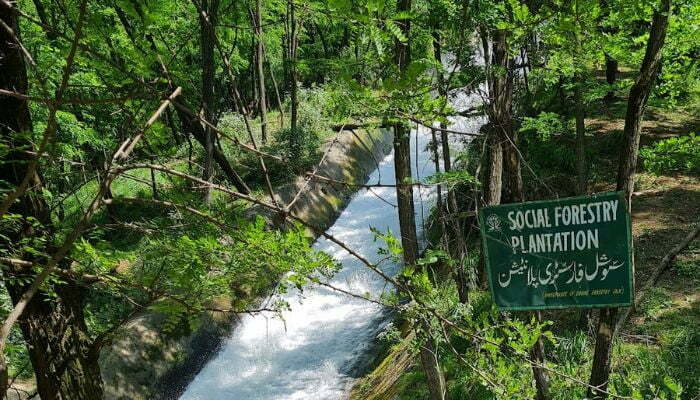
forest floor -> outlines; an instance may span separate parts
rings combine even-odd
[[[640,386],[652,375],[664,380],[667,376],[682,387],[682,399],[700,399],[700,376],[697,372],[696,363],[700,356],[700,240],[694,240],[661,275],[656,283],[643,299],[639,308],[631,313],[630,319],[621,331],[613,358],[613,371],[623,375],[637,375]],[[635,258],[635,285],[637,292],[644,286],[663,258],[700,223],[700,176],[666,171],[661,174],[655,174],[645,171],[640,160],[635,188],[639,195],[634,197],[632,203],[632,224]],[[592,148],[591,170],[596,172],[591,177],[589,192],[614,191],[619,155],[614,144],[622,135],[626,102],[622,98],[610,103],[601,103],[587,120],[588,146]],[[668,110],[649,106],[642,125],[641,148],[661,140],[700,132],[700,104]],[[553,327],[555,334],[566,336],[580,327],[577,313],[553,312],[547,316],[556,321]],[[588,344],[592,346],[593,339],[590,335]]]
[[[683,389],[683,398],[696,399],[700,396],[700,376],[697,372],[696,362],[700,359],[700,261],[700,241],[695,239],[677,258],[643,299],[639,309],[633,312],[629,321],[622,331],[613,366],[620,374],[638,367],[654,369],[673,378]],[[700,177],[668,171],[661,175],[650,174],[642,169],[637,177],[635,189],[643,194],[634,198],[632,204],[632,219],[635,253],[635,284],[637,291],[647,283],[649,277],[658,267],[663,257],[700,223]],[[642,128],[641,147],[647,146],[659,140],[700,132],[700,107],[696,105],[670,111],[649,107]],[[601,136],[619,134],[624,126],[624,102],[617,102],[602,115],[586,121],[588,126],[594,130],[594,142]],[[593,192],[614,190],[613,179],[607,178],[594,183]],[[607,160],[611,163],[609,172],[616,173],[617,157]]]

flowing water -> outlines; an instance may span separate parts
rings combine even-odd
[[[193,380],[181,398],[187,400],[248,400],[339,399],[344,395],[361,361],[371,357],[372,345],[377,335],[391,319],[381,306],[321,287],[308,288],[302,293],[291,291],[282,297],[290,304],[291,310],[283,313],[283,320],[271,314],[245,315],[220,350]],[[356,194],[328,232],[372,262],[378,262],[382,257],[376,252],[381,242],[376,242],[370,227],[383,231],[390,230],[397,236],[399,230],[395,188],[389,187],[375,187],[370,191],[362,189]],[[376,299],[383,291],[392,290],[383,279],[337,245],[321,238],[314,243],[314,249],[325,251],[342,264],[342,270],[334,276],[330,283],[336,287],[360,294],[370,293]],[[435,166],[427,147],[431,137],[429,129],[413,129],[411,137],[413,179],[422,179],[435,173]],[[414,191],[417,229],[420,237],[434,200],[436,191],[430,186]],[[394,184],[393,153],[385,157],[368,179],[368,184]],[[484,122],[482,118],[455,118],[451,129],[475,133]],[[467,109],[481,99],[458,92],[452,102],[457,109]],[[391,276],[397,272],[397,265],[383,263],[380,268]]]

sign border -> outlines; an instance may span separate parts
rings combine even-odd
[[[482,245],[482,251],[484,258],[486,272],[491,296],[494,303],[501,311],[522,311],[545,310],[557,310],[575,308],[603,308],[630,307],[634,304],[635,292],[635,284],[634,273],[635,269],[633,239],[631,225],[631,212],[630,205],[625,196],[623,191],[607,192],[597,193],[590,195],[578,196],[554,199],[550,200],[541,200],[518,203],[509,203],[487,206],[479,209],[478,215],[479,227],[481,231]],[[523,204],[533,205],[535,204],[550,203],[558,201],[567,201],[581,199],[595,199],[601,196],[610,195],[615,194],[619,196],[626,210],[625,217],[628,251],[628,258],[631,264],[628,277],[630,284],[630,289],[627,303],[617,303],[581,304],[562,305],[506,306],[499,305],[496,301],[495,294],[493,290],[493,286],[490,261],[487,249],[487,241],[486,236],[483,232],[483,227],[485,226],[484,215],[482,211],[501,206]]]

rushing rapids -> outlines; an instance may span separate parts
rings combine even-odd
[[[376,336],[388,323],[387,315],[381,306],[322,287],[306,288],[303,293],[291,291],[281,297],[291,305],[291,310],[283,313],[282,319],[272,314],[245,315],[220,350],[192,381],[181,398],[185,400],[243,399],[248,400],[338,399],[342,397],[357,370],[366,359]],[[395,189],[391,187],[376,187],[357,193],[328,232],[372,262],[379,262],[378,245],[370,227],[383,231],[399,232]],[[333,277],[331,284],[346,291],[378,297],[382,292],[391,288],[382,278],[362,264],[345,250],[321,237],[313,247],[326,252],[342,263],[342,270]],[[433,174],[436,169],[428,147],[431,136],[429,129],[419,128],[411,132],[413,179],[422,179]],[[435,188],[423,187],[414,191],[416,210],[416,221],[420,236],[430,209],[434,203]],[[367,184],[394,184],[393,153],[385,157],[369,178]],[[476,132],[485,121],[482,117],[467,119],[461,117],[454,120],[452,128],[467,132]],[[452,101],[457,109],[467,109],[481,100],[477,97],[458,93]],[[389,274],[397,273],[397,265],[381,263],[382,270]]]

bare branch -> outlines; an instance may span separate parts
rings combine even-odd
[[[232,141],[233,143],[247,151],[257,154],[258,156],[262,156],[270,158],[280,162],[285,162],[282,158],[278,156],[261,151],[240,141],[237,137],[229,135],[219,129],[200,115],[194,112],[182,104],[178,102],[173,102],[174,106],[184,112],[191,117],[198,119],[202,123],[209,127],[215,132],[223,137]]]
[[[345,250],[368,268],[376,273],[385,280],[396,287],[400,288],[404,286],[393,278],[389,276],[368,260],[363,256],[335,237],[322,229],[292,213],[287,213],[284,208],[235,191],[223,186],[215,184],[187,174],[161,165],[145,164],[133,164],[121,167],[115,169],[115,173],[120,173],[127,170],[143,168],[150,168],[186,179],[215,189],[230,195],[235,198],[264,207],[273,211],[284,217],[295,221],[308,228],[316,234],[322,236]]]
[[[92,105],[98,104],[121,103],[131,99],[142,98],[147,98],[151,94],[141,93],[137,93],[128,95],[103,99],[83,98],[70,98],[61,100],[61,104],[69,104]],[[18,92],[0,89],[0,95],[3,95],[16,98],[27,101],[31,101],[50,105],[56,103],[56,100],[52,98],[45,98],[29,96]]]
[[[337,142],[339,138],[340,134],[344,130],[341,128],[336,135],[333,140],[324,153],[320,161],[314,167],[312,172],[309,175],[308,173],[302,186],[301,186],[292,200],[285,208],[286,212],[290,211],[296,202],[306,190],[308,186],[311,179],[315,176],[318,171],[318,169],[324,162],[327,156]]]
[[[118,175],[118,171],[109,171],[102,182],[99,189],[92,202],[72,231],[68,234],[59,248],[47,262],[42,271],[37,275],[29,288],[20,298],[3,323],[0,333],[0,356],[3,352],[12,327],[40,287],[70,250],[73,244],[83,232],[92,217],[102,204],[103,198],[113,181]],[[160,115],[171,100],[172,96],[165,100],[148,121],[142,130],[137,133],[133,138],[125,140],[112,158],[113,162],[118,162],[119,158],[123,159],[127,157],[137,142]],[[81,6],[81,16],[84,16],[85,0]],[[178,88],[174,91],[179,93],[182,88]]]
[[[660,263],[650,276],[642,289],[636,294],[633,306],[626,308],[624,312],[620,315],[615,327],[615,332],[618,332],[626,322],[630,315],[641,303],[648,291],[656,284],[662,273],[669,269],[672,263],[680,252],[690,245],[690,243],[700,236],[700,220],[694,229],[689,232],[680,243],[677,244],[669,253],[665,255]]]

